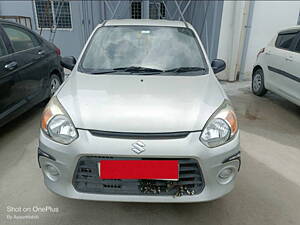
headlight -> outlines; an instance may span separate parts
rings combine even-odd
[[[62,144],[69,144],[75,140],[78,136],[78,135],[77,131],[72,122],[70,118],[64,109],[61,105],[56,97],[52,97],[45,109],[42,115],[41,124],[41,128],[44,133],[52,140]]]
[[[224,144],[231,140],[238,131],[238,126],[236,116],[230,104],[226,101],[221,105],[221,106],[212,116],[208,121],[200,137],[201,142],[206,145],[206,146],[211,148],[219,146]]]

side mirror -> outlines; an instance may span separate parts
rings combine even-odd
[[[65,68],[71,70],[73,69],[76,63],[76,61],[75,57],[71,56],[67,56],[69,57],[62,57],[61,60],[61,65]]]
[[[216,74],[224,70],[225,70],[226,66],[226,65],[225,61],[224,61],[220,59],[216,59],[212,61],[211,66],[215,74]]]

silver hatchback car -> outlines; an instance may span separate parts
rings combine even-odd
[[[197,202],[214,200],[232,191],[240,165],[239,133],[236,116],[229,100],[216,78],[214,74],[226,69],[223,60],[213,60],[210,66],[202,44],[194,28],[188,23],[177,21],[151,20],[110,20],[96,27],[83,50],[78,61],[71,57],[62,58],[62,63],[66,68],[73,69],[71,74],[47,105],[42,116],[38,156],[39,163],[44,175],[44,182],[51,191],[68,198],[109,201],[146,202]]]

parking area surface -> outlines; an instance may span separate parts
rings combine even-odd
[[[237,180],[236,187],[233,192],[222,198],[213,202],[186,204],[155,204],[133,203],[120,203],[85,201],[69,199],[58,196],[48,191],[44,185],[42,175],[37,162],[37,152],[39,128],[39,121],[42,109],[39,105],[0,130],[0,224],[50,224],[70,225],[95,224],[173,224],[198,224],[220,225],[239,224],[275,225],[300,224],[300,108],[269,92],[263,99],[250,94],[249,82],[223,83],[224,87],[232,101],[238,116],[241,132],[242,168]],[[16,210],[30,208],[35,211],[39,207],[48,207],[47,212],[10,212],[12,206]],[[17,216],[10,220],[9,216]],[[30,218],[24,218],[24,216],[33,216]],[[48,211],[52,206],[53,212]]]

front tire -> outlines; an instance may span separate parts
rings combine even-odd
[[[267,92],[267,90],[264,85],[264,74],[262,69],[258,69],[253,73],[252,80],[252,91],[255,95],[260,96],[262,96],[266,94]]]

